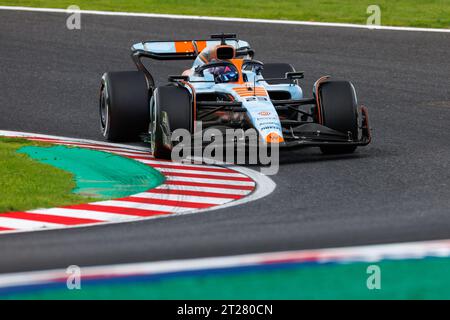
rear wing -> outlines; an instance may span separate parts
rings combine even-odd
[[[138,43],[132,46],[132,58],[138,69],[144,73],[147,79],[148,85],[151,89],[155,87],[155,82],[153,77],[147,68],[143,63],[141,58],[150,58],[158,60],[193,60],[207,47],[226,44],[234,47],[236,51],[236,56],[242,56],[249,55],[253,58],[254,52],[246,41],[238,40],[235,34],[227,34],[223,33],[219,34],[211,35],[211,39],[205,40],[187,40],[165,41],[149,41]]]
[[[149,41],[138,43],[132,46],[132,56],[145,57],[160,60],[194,60],[202,50],[208,47],[223,44],[223,42],[228,45],[234,46],[238,55],[240,52],[248,54],[248,51],[251,50],[248,42],[236,39],[224,39],[223,41],[211,39],[209,40],[188,40],[166,41]]]

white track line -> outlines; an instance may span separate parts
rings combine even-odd
[[[110,16],[142,17],[149,18],[179,19],[184,20],[220,21],[229,22],[236,22],[255,23],[270,24],[293,25],[313,26],[324,27],[353,28],[373,30],[409,31],[422,32],[427,32],[450,33],[450,29],[423,28],[409,27],[381,26],[365,25],[346,23],[311,22],[307,21],[281,20],[262,19],[242,18],[222,17],[204,16],[186,15],[166,14],[144,13],[120,12],[89,10],[80,10],[79,12],[83,14]],[[55,13],[63,13],[70,14],[74,12],[65,9],[49,8],[38,8],[14,6],[0,6],[0,10],[25,11]]]
[[[143,192],[132,196],[135,197],[149,199],[169,200],[173,201],[192,202],[201,203],[216,204],[222,204],[230,202],[230,198],[209,197],[205,196],[197,196],[185,195],[157,193]]]
[[[110,147],[106,146],[96,145],[90,144],[72,143],[69,141],[57,141],[41,139],[28,139],[34,141],[50,143],[52,144],[73,147],[78,147],[88,149],[92,149],[100,151],[103,151],[111,153],[136,157],[147,157],[150,159],[154,159],[149,153],[150,151],[146,152],[138,151],[133,151],[129,149],[117,148]]]
[[[148,153],[151,151],[145,152],[137,151],[133,151],[125,149],[121,149],[117,148],[118,149],[109,148],[101,146],[86,145],[78,144],[68,144],[64,142],[59,143],[51,142],[49,142],[54,144],[63,145],[77,147],[94,150],[117,154],[117,155],[121,155],[133,157],[147,157],[150,159],[155,159]]]
[[[383,260],[421,259],[428,257],[450,257],[450,240],[438,240],[432,241],[388,244],[311,250],[288,251],[254,254],[178,260],[147,262],[85,267],[81,268],[84,277],[94,278],[107,276],[124,276],[162,274],[177,272],[209,270],[247,266],[255,266],[269,263],[285,263],[289,261],[296,263],[308,262],[312,260],[318,263],[334,262],[339,263],[362,262],[377,262]],[[50,270],[5,274],[0,275],[0,288],[14,287],[37,284],[42,284],[65,280],[67,276],[65,269],[55,269]]]
[[[145,147],[123,144],[92,140],[88,139],[76,138],[72,138],[63,136],[59,136],[35,133],[4,130],[0,130],[0,136],[11,137],[36,138],[40,138],[51,139],[61,141],[73,142],[77,142],[81,144],[86,144],[98,146],[117,148],[122,148],[129,151],[138,151],[149,152],[149,148]]]
[[[8,219],[7,214],[4,214],[0,216],[0,226],[3,227],[10,228],[18,230],[21,230],[26,229],[24,230],[34,229],[49,228],[66,227],[65,225],[61,224],[46,222],[35,221],[16,218],[9,218]]]

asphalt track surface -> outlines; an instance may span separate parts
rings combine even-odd
[[[266,62],[288,62],[306,73],[303,89],[309,96],[314,80],[325,74],[353,80],[361,103],[368,106],[374,137],[373,144],[351,156],[325,157],[317,150],[297,150],[282,155],[280,171],[273,179],[277,184],[276,190],[264,199],[241,206],[193,215],[172,218],[86,228],[7,235],[0,236],[0,272],[12,272],[62,267],[158,260],[226,255],[260,252],[450,238],[450,56],[450,33],[409,32],[225,22],[116,17],[86,15],[82,16],[82,31],[66,30],[66,14],[0,11],[0,129],[24,131],[93,139],[99,139],[97,102],[100,76],[106,71],[134,70],[129,49],[132,44],[143,40],[205,38],[211,33],[234,32],[251,43],[256,52],[256,58]],[[153,62],[152,71],[161,84],[169,74],[179,74],[189,62],[170,62]]]

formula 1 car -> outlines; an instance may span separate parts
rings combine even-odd
[[[371,140],[367,109],[363,107],[358,108],[354,86],[349,81],[331,80],[329,76],[322,77],[314,83],[312,98],[304,98],[303,92],[298,83],[304,76],[303,72],[297,72],[289,63],[263,63],[254,59],[254,51],[246,41],[238,40],[234,34],[216,34],[208,40],[148,41],[132,45],[132,58],[137,67],[138,71],[104,73],[101,83],[100,106],[101,129],[104,137],[112,141],[123,141],[142,137],[150,143],[155,157],[169,159],[174,143],[169,136],[175,129],[186,129],[191,135],[196,135],[197,122],[202,121],[202,131],[211,128],[254,128],[260,140],[267,144],[277,144],[281,147],[319,147],[324,154],[352,153],[357,147],[369,144]],[[143,58],[162,60],[194,60],[193,65],[180,75],[169,76],[167,85],[156,86],[154,78],[143,62]]]

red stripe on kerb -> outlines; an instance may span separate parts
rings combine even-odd
[[[151,204],[162,205],[178,207],[191,208],[208,208],[212,206],[215,206],[217,204],[201,203],[184,201],[170,200],[160,199],[144,198],[134,197],[133,196],[129,197],[120,199],[116,199],[114,200],[121,201],[127,201],[140,203]]]
[[[89,219],[69,217],[65,217],[53,215],[39,214],[35,213],[17,212],[12,213],[7,213],[1,216],[7,218],[11,218],[24,220],[44,222],[61,224],[66,225],[72,225],[85,224],[102,222],[104,221]]]
[[[202,166],[182,165],[183,164],[178,165],[174,164],[175,165],[167,164],[158,164],[154,163],[156,164],[148,164],[151,166],[157,168],[177,169],[188,170],[205,171],[209,172],[230,173],[236,173],[236,171],[224,168],[203,168]]]
[[[77,205],[65,207],[64,208],[81,210],[96,211],[114,214],[121,214],[133,216],[140,216],[145,217],[158,215],[169,214],[172,212],[159,211],[155,210],[149,210],[133,208],[117,207],[113,206],[109,206],[90,204],[80,204],[82,205]]]
[[[122,153],[128,153],[133,154],[139,156],[144,156],[149,158],[147,159],[153,159],[153,158],[149,152],[147,152],[132,150],[125,148],[119,148],[102,146],[92,145],[87,145],[76,143],[68,143],[62,142],[60,143],[54,143],[57,144],[66,145],[93,150],[106,152],[113,153],[117,152]],[[124,156],[128,158],[128,155]]]
[[[251,182],[254,181],[250,178],[246,177],[223,176],[209,175],[204,175],[188,173],[170,172],[163,172],[165,176],[184,177],[198,178],[209,179],[221,180],[238,181],[247,181]]]
[[[15,230],[15,229],[3,227],[0,227],[0,232],[3,231],[10,231]]]
[[[170,160],[160,159],[156,159],[150,154],[152,153],[148,153],[148,155],[127,155],[126,157],[134,159],[148,160],[152,160],[160,162],[164,162],[171,163],[171,161]]]
[[[197,196],[210,197],[217,198],[238,199],[242,198],[242,195],[229,194],[217,193],[213,192],[195,191],[180,190],[170,189],[153,189],[147,192],[149,193],[164,194],[175,194],[180,195]]]
[[[171,181],[167,181],[163,184],[170,185],[176,185],[195,186],[200,187],[221,188],[232,189],[241,190],[254,190],[256,186],[240,186],[224,184],[210,183],[204,183],[188,181],[183,181],[169,180]]]

